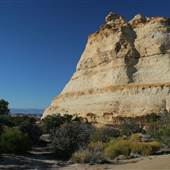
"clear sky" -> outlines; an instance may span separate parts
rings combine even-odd
[[[170,0],[0,0],[0,98],[3,98],[9,101],[12,107],[19,108],[45,108],[61,90],[68,81],[75,70],[76,65],[85,46],[88,34],[95,32],[104,21],[104,18],[109,11],[113,11],[122,15],[128,19],[132,18],[136,14],[141,13],[147,16],[163,16],[170,17]]]

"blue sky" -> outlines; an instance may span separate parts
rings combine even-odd
[[[122,15],[128,19],[132,18],[136,14],[141,13],[147,16],[163,16],[170,17],[170,0],[0,0],[0,98],[3,98],[9,101],[11,107],[20,108],[43,108],[50,104],[51,100],[59,93],[68,81],[75,70],[76,65],[85,46],[88,34],[95,32],[104,21],[104,18],[109,11],[113,11]]]

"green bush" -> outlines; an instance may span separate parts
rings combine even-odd
[[[156,113],[152,113],[145,116],[145,121],[148,123],[156,122],[160,120],[160,115],[154,114]]]
[[[105,155],[111,159],[113,159],[118,156],[121,155],[127,156],[129,155],[131,150],[130,145],[128,140],[120,139],[114,139],[116,140],[111,140],[110,143],[108,143],[104,151]]]
[[[107,142],[112,138],[118,137],[120,134],[119,130],[112,128],[96,128],[92,133],[90,139],[91,141],[96,142],[100,141],[101,142]]]
[[[129,153],[134,153],[139,154],[143,156],[147,156],[153,154],[160,149],[160,143],[156,141],[150,142],[141,142],[141,139],[139,134],[135,134],[131,136],[130,139],[118,139],[112,140],[107,144],[106,145],[105,150],[104,148],[105,155],[109,157],[110,159],[114,159],[116,157],[120,155],[128,156],[131,154]]]
[[[46,117],[42,120],[42,128],[44,133],[49,133],[49,132],[54,130],[58,127],[65,123],[68,123],[74,121],[79,121],[80,123],[81,119],[80,117],[79,119],[79,117],[67,114],[66,114],[62,116],[60,114],[56,114],[54,115],[50,115]]]
[[[134,153],[141,154],[139,155],[147,156],[152,154],[152,148],[149,144],[142,142],[133,142],[131,143],[130,144],[131,152]]]
[[[130,120],[132,119],[128,120],[128,119],[124,121],[119,127],[121,134],[121,136],[126,135],[124,136],[129,136],[133,134],[134,133],[141,133],[142,131],[142,129],[139,124],[134,121],[136,120]]]
[[[9,115],[0,115],[0,125],[3,126],[7,126],[11,127],[14,126],[12,119],[13,118]]]
[[[152,154],[152,147],[147,143],[141,143],[142,148],[141,155],[146,156],[148,156]]]
[[[130,144],[131,152],[137,154],[135,153],[140,154],[141,154],[142,150],[142,146],[141,142],[131,142]]]
[[[140,133],[134,133],[136,134],[132,134],[130,137],[129,141],[134,142],[141,142],[142,141],[142,137]]]
[[[1,133],[0,142],[0,148],[1,148],[0,150],[4,153],[24,153],[30,149],[30,145],[28,136],[20,131],[18,128],[6,128],[2,134]]]
[[[20,116],[4,115],[0,115],[0,124],[4,126],[12,127],[21,126],[22,124],[26,122],[31,122],[29,123],[35,124],[36,120],[35,118],[27,116]]]
[[[149,144],[151,146],[152,150],[152,154],[154,154],[156,151],[160,150],[161,146],[160,142],[156,141],[152,141],[154,142],[150,142],[146,143]]]
[[[156,135],[155,138],[157,139],[163,144],[168,145],[166,146],[170,147],[170,123],[169,125],[162,127],[154,134]]]
[[[30,140],[30,143],[33,145],[35,145],[39,143],[40,137],[42,133],[42,132],[41,128],[37,125],[35,124],[37,123],[33,123],[30,121],[25,121],[21,123],[20,126],[17,127],[25,134],[27,134]]]
[[[8,107],[9,103],[3,99],[1,99],[0,102],[0,115],[4,115],[9,113],[9,108]]]
[[[149,127],[148,131],[146,132],[150,135],[155,139],[159,141],[160,142],[162,143],[160,144],[168,145],[166,146],[170,147],[170,113],[163,113],[159,116],[161,117],[157,120],[152,121],[147,124]]]
[[[12,122],[13,126],[22,126],[24,124],[28,123],[35,124],[37,120],[35,119],[37,118],[26,116],[11,116],[10,121],[11,119],[11,124]]]
[[[51,145],[53,149],[60,158],[64,158],[65,159],[69,158],[72,154],[74,152],[82,148],[85,148],[89,141],[91,132],[93,128],[90,124],[73,121],[73,122],[63,124],[63,125],[55,130],[52,135],[52,143]]]
[[[153,154],[160,149],[160,143],[156,141],[150,142],[145,142],[137,141],[133,140],[135,141],[130,140],[129,143],[130,141],[129,145],[130,143],[131,152],[136,153],[141,155],[146,156]]]
[[[89,151],[94,152],[99,152],[97,151],[103,152],[105,146],[106,145],[101,142],[90,142],[87,147]]]
[[[91,152],[88,150],[83,150],[75,152],[72,156],[72,159],[73,163],[90,163],[90,162],[92,158],[92,152]]]
[[[35,118],[27,116],[18,116],[4,115],[0,115],[0,125],[3,127],[18,127],[23,133],[27,134],[30,139],[30,141],[32,144],[36,144],[39,140],[40,134],[41,136],[41,131],[40,126],[39,128],[37,124],[36,126],[36,122],[37,120]],[[1,131],[0,131],[1,134],[3,132]]]
[[[90,151],[87,149],[85,150],[81,150],[76,152],[72,155],[72,159],[73,163],[89,163],[93,164],[98,163],[104,163],[108,162],[106,157],[103,152],[94,152]]]

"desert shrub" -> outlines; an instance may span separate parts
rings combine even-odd
[[[71,160],[72,158],[73,163],[89,163],[92,158],[92,152],[91,152],[88,150],[81,150],[79,151],[78,151],[73,154]]]
[[[64,158],[65,159],[69,158],[72,154],[72,153],[81,148],[85,148],[85,147],[89,141],[91,132],[93,129],[93,128],[90,124],[73,121],[73,122],[63,124],[63,125],[55,130],[52,135],[52,141],[51,145],[53,149],[60,158]]]
[[[170,147],[170,121],[168,124],[164,124],[158,131],[154,133],[155,136],[154,137],[158,139],[161,143],[165,144]]]
[[[161,146],[160,142],[156,141],[154,141],[146,143],[149,144],[151,146],[152,150],[152,154],[153,154],[157,151],[160,150]]]
[[[167,128],[166,130],[162,129],[158,132],[157,131],[157,135],[156,133],[154,137],[159,140],[162,144],[168,146],[166,147],[170,147],[170,128],[167,132]],[[165,131],[163,133],[160,131]]]
[[[26,116],[19,116],[5,115],[0,115],[0,124],[6,126],[10,127],[14,127],[22,125],[24,122],[29,122],[33,124],[36,122],[36,119],[32,117]]]
[[[9,108],[8,107],[9,103],[3,99],[1,99],[0,102],[0,115],[4,115],[9,113]]]
[[[71,160],[72,158],[73,163],[89,163],[93,164],[98,163],[103,163],[107,162],[107,158],[106,157],[102,151],[91,151],[87,149],[86,150],[82,150],[78,151],[73,154]]]
[[[152,113],[145,116],[145,121],[148,123],[156,122],[160,120],[160,115],[154,114],[156,113]]]
[[[134,133],[136,134],[132,134],[130,137],[129,141],[134,142],[141,142],[142,141],[142,137],[140,133]]]
[[[149,128],[150,129],[146,132],[150,135],[155,139],[162,143],[163,144],[170,147],[170,113],[162,113],[160,119],[158,120],[153,121],[148,123]]]
[[[131,150],[130,145],[128,140],[120,139],[117,139],[110,141],[110,143],[108,143],[104,151],[105,155],[111,159],[113,159],[118,156],[121,155],[127,156],[129,155]]]
[[[105,145],[103,142],[90,142],[87,147],[89,151],[90,150],[92,152],[96,152],[101,151],[101,153],[104,149]]]
[[[46,117],[42,120],[42,128],[45,134],[46,133],[47,133],[55,129],[65,123],[68,123],[72,121],[79,121],[80,123],[81,118],[79,118],[79,117],[67,114],[66,114],[62,116],[59,114],[55,114],[57,115],[50,115]]]
[[[107,158],[105,154],[104,153],[104,149],[106,144],[102,142],[98,142],[100,141],[96,142],[90,142],[87,147],[87,149],[90,151],[91,155],[89,164],[90,163],[102,163],[107,162]]]
[[[99,151],[97,152],[91,152],[92,154],[91,153],[91,158],[89,163],[94,164],[108,163],[108,159],[104,153],[104,152]]]
[[[0,115],[0,125],[3,126],[7,126],[11,127],[14,126],[12,120],[11,116],[9,115]]]
[[[37,121],[34,117],[24,116],[11,116],[10,121],[11,119],[12,125],[16,127],[17,126],[22,126],[24,124],[28,123],[35,124],[36,120]]]
[[[139,133],[135,134],[132,134],[130,138],[129,137],[129,142],[131,150],[132,153],[136,153],[141,155],[146,156],[150,155],[154,153],[160,149],[160,143],[156,141],[148,142],[142,142],[142,138],[141,134],[137,134]]]
[[[133,153],[142,154],[142,148],[143,150],[142,143],[140,142],[130,142],[130,146],[132,154]]]
[[[160,149],[160,143],[156,141],[150,142],[145,142],[135,141],[131,141],[130,144],[131,151],[132,153],[136,153],[141,155],[146,156],[153,154]]]
[[[4,127],[6,126],[9,127],[18,127],[22,132],[27,134],[30,139],[31,143],[33,144],[37,142],[38,142],[39,138],[41,134],[41,129],[36,124],[36,119],[32,117],[26,116],[18,116],[4,115],[0,115],[0,125]]]
[[[103,142],[107,142],[112,138],[118,137],[120,134],[119,130],[112,128],[96,128],[92,133],[90,139],[91,141],[96,142],[100,141]]]
[[[2,134],[0,138],[0,147],[2,152],[5,153],[24,153],[28,150],[30,149],[30,145],[28,136],[20,131],[18,128],[6,128]]]
[[[147,143],[141,143],[142,148],[141,153],[141,155],[146,156],[148,156],[152,154],[152,147]]]
[[[134,153],[141,154],[139,155],[147,156],[152,154],[152,148],[149,144],[142,142],[133,142],[131,143],[130,144],[131,152]]]
[[[112,159],[120,155],[128,156],[131,154],[129,153],[134,153],[139,154],[143,156],[147,156],[153,154],[160,149],[160,143],[156,141],[150,142],[141,142],[140,134],[134,134],[128,139],[123,139],[119,138],[114,140],[112,140],[107,144],[106,145],[105,150],[104,148],[105,155]]]
[[[122,123],[119,128],[120,128],[121,136],[126,135],[124,136],[129,136],[133,134],[134,133],[139,133],[143,130],[142,129],[138,123],[137,123],[133,120],[128,120],[128,119]]]
[[[34,145],[38,144],[40,139],[40,137],[42,133],[42,131],[40,127],[34,123],[33,123],[30,121],[25,121],[21,123],[19,127],[20,130],[29,137],[30,141],[31,144]]]
[[[3,125],[0,125],[0,137],[3,132],[3,127],[4,129]]]

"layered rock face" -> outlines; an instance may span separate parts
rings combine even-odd
[[[170,111],[170,19],[161,17],[156,17],[148,18],[141,15],[137,15],[129,22],[119,15],[110,12],[109,14],[105,19],[105,24],[101,26],[99,31],[89,36],[87,44],[78,64],[76,71],[59,96],[55,98],[51,105],[45,111],[43,117],[48,115],[60,113],[63,114],[76,114],[80,116],[88,118],[90,120],[94,120],[101,124],[111,123],[115,117],[119,116],[128,117],[140,116],[152,113],[159,113],[163,111]]]

